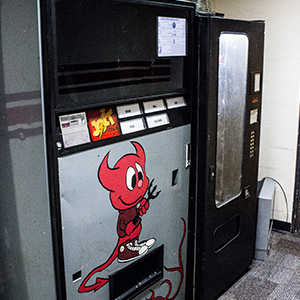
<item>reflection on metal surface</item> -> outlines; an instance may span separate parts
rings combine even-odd
[[[237,34],[221,33],[219,40],[219,58],[218,111],[217,137],[216,180],[215,200],[218,207],[236,198],[241,192],[242,165],[243,155],[244,123],[247,77],[248,49],[248,37],[244,34]]]

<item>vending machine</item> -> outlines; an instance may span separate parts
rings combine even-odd
[[[188,299],[186,292],[187,237],[189,205],[189,188],[191,128],[191,105],[193,94],[193,72],[194,4],[185,1],[107,0],[41,0],[43,75],[43,92],[49,178],[49,185],[56,277],[57,299],[78,300],[85,299]]]
[[[198,16],[196,20],[196,45],[195,52],[198,53],[196,76],[196,92],[193,113],[192,137],[193,143],[193,176],[196,182],[192,188],[192,196],[196,199],[194,220],[195,224],[195,251],[190,253],[195,263],[193,271],[195,294],[195,299],[211,300],[215,299],[247,270],[251,264],[254,256],[254,250],[257,208],[257,182],[261,111],[263,64],[264,36],[264,21],[248,21],[232,20],[217,16]]]

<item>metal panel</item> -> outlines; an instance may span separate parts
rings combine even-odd
[[[1,189],[0,204],[0,299],[11,300],[19,300],[56,299],[53,257],[46,170],[45,165],[41,95],[39,72],[38,29],[37,0],[13,1],[0,4],[0,50],[0,141],[1,145],[0,156],[0,185]]]
[[[258,206],[257,225],[256,230],[255,253],[255,259],[261,260],[265,260],[268,253],[269,247],[269,243],[270,235],[272,227],[271,221],[273,217],[272,215],[272,211],[274,204],[275,195],[276,187],[276,182],[268,178],[265,178],[261,189],[258,198]]]
[[[118,241],[117,226],[118,212],[111,204],[108,191],[100,183],[98,177],[99,166],[108,152],[108,168],[113,168],[117,161],[126,155],[136,153],[135,147],[129,140],[123,142],[94,149],[59,158],[59,168],[61,207],[67,298],[73,300],[82,299],[83,295],[77,292],[85,277],[95,268],[103,264],[110,256],[115,248]],[[151,199],[149,209],[145,215],[141,217],[142,230],[140,234],[140,241],[152,238],[156,240],[153,250],[160,245],[164,244],[165,250],[164,265],[168,268],[178,267],[180,258],[184,266],[186,262],[186,239],[179,258],[179,247],[184,235],[184,222],[187,222],[188,212],[188,193],[189,169],[185,169],[186,149],[186,144],[190,142],[190,124],[173,129],[137,138],[133,140],[143,147],[146,156],[145,169],[146,175],[149,179],[149,184],[154,179],[152,187],[157,186],[156,192],[162,190],[156,199]],[[169,279],[171,283],[171,294],[181,287],[178,299],[184,299],[185,286],[182,280],[183,272],[166,270],[164,279]],[[108,278],[109,274],[130,263],[120,263],[115,258],[112,263],[101,272],[91,277],[86,286],[93,285],[97,277]],[[90,291],[88,299],[109,299],[109,289],[107,283],[95,293]],[[159,288],[160,281],[152,288],[157,296],[166,295],[169,287],[166,283]],[[151,292],[147,291],[135,299],[142,299]],[[174,170],[178,170],[177,179],[174,184],[173,176]],[[73,274],[77,274],[73,283]]]

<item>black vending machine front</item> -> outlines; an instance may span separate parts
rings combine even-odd
[[[57,299],[61,300],[154,299],[187,299],[186,291],[187,238],[189,203],[190,145],[191,139],[191,118],[194,21],[194,4],[182,1],[110,0],[50,0],[41,2],[44,100],[50,199],[56,269]]]
[[[257,186],[258,157],[260,130],[262,86],[263,52],[264,46],[264,22],[232,20],[219,17],[202,17],[197,18],[196,43],[196,50],[198,54],[197,73],[197,93],[194,107],[193,138],[193,159],[195,163],[193,167],[193,173],[196,177],[194,196],[196,200],[195,215],[195,241],[196,245],[194,274],[195,298],[207,300],[215,299],[247,270],[253,260],[256,222],[257,202],[256,190]]]

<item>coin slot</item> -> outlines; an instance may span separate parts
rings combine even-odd
[[[80,279],[81,279],[81,273],[82,275],[81,271],[79,271],[75,273],[72,275],[73,282],[75,282]]]
[[[178,184],[178,169],[174,170],[172,172],[172,186],[174,186]]]

